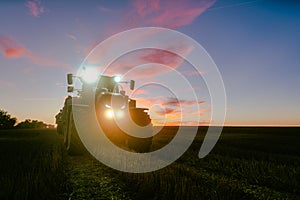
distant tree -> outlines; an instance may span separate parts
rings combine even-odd
[[[16,124],[17,119],[13,117],[5,111],[4,110],[0,110],[0,129],[9,129],[14,128],[15,122]]]
[[[26,120],[21,122],[16,125],[16,128],[23,128],[27,129],[28,128],[47,128],[48,126],[48,125],[41,121],[35,120],[26,119]]]

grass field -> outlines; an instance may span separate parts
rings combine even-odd
[[[64,182],[65,178],[63,169],[65,153],[60,139],[56,135],[54,130],[9,130],[0,132],[0,194],[0,199],[56,199],[65,189]]]
[[[154,172],[142,174],[135,174],[120,172],[106,167],[87,154],[80,156],[71,156],[67,155],[62,145],[62,138],[57,135],[53,129],[37,130],[20,130],[0,131],[0,199],[300,199],[300,128],[248,128],[228,127],[224,128],[220,139],[211,153],[203,159],[199,159],[197,155],[207,128],[200,127],[196,138],[189,150],[176,162],[165,168]],[[169,127],[154,138],[153,148],[158,148],[169,142],[174,135],[176,127]]]

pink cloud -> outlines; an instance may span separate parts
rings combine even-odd
[[[215,3],[215,0],[134,0],[122,10],[116,12],[121,20],[119,24],[113,24],[105,29],[105,35],[108,36],[126,29],[131,28],[145,26],[157,26],[175,29],[192,23],[198,16]],[[163,50],[155,49],[147,49],[131,52],[118,58],[108,67],[104,73],[108,75],[125,74],[127,79],[131,78],[137,80],[143,78],[151,78],[152,80],[158,75],[169,72],[175,69],[187,76],[198,75],[198,71],[185,69],[185,58],[192,50],[192,46],[186,41],[177,41],[171,44],[166,44],[167,49]],[[156,112],[156,116],[168,115],[167,119],[170,124],[181,118],[181,114],[189,116],[196,105],[206,103],[203,101],[194,100],[174,99],[162,97],[156,98],[135,98],[139,107],[143,107],[150,108],[156,104],[160,105],[163,109]],[[131,45],[138,41],[143,41],[145,38],[155,36],[156,32],[152,32],[138,35],[133,39],[129,40]],[[91,56],[88,63],[97,66],[101,66],[101,58],[99,61],[99,55],[103,55],[98,53],[95,57]],[[102,40],[97,40],[86,49],[85,53],[87,54]],[[133,96],[144,97],[144,91],[133,92]],[[196,110],[193,116],[203,116],[204,112]],[[100,12],[110,12],[110,10],[100,6]],[[176,50],[180,50],[181,57],[173,53]],[[110,49],[111,44],[107,44],[105,48]],[[178,111],[181,105],[182,110]],[[103,50],[104,55],[107,52]],[[152,65],[152,63],[158,63]]]
[[[161,109],[154,111],[159,115],[163,115],[161,116],[168,114],[170,114],[176,112],[176,109],[172,108],[166,108],[165,109]]]
[[[170,51],[161,50],[157,49],[151,49],[151,50],[143,55],[141,55],[140,59],[146,63],[157,63],[169,66],[170,67],[175,68],[179,66],[183,61],[183,59]],[[186,53],[188,53],[187,51]]]
[[[159,26],[169,28],[176,28],[190,24],[191,22],[208,8],[214,4],[216,0],[202,0],[198,1],[192,0],[179,0],[175,1],[171,0],[148,0],[150,1],[142,0],[135,0],[132,5],[133,7],[127,16],[127,19],[130,24],[134,25],[155,26]]]
[[[147,90],[139,89],[141,88],[134,90],[132,93],[132,95],[139,95],[144,94],[148,94],[148,91]]]
[[[171,52],[175,52],[175,49],[180,49],[180,53],[184,56],[188,54],[192,49],[192,47],[188,45],[183,42],[179,42],[173,45],[175,46],[170,47],[166,50],[154,49],[144,49],[136,51],[131,52],[122,56],[111,64],[107,69],[106,73],[113,75],[117,73],[124,74],[128,72],[128,76],[129,76],[135,79],[143,78],[148,77],[153,77],[159,74],[167,73],[174,69],[178,68],[184,61],[184,59],[178,55]]]
[[[156,75],[165,73],[170,71],[171,69],[156,65],[149,65],[147,66],[146,66],[134,69],[134,71],[130,73],[130,77],[132,77],[136,80],[144,78],[155,77]]]
[[[131,28],[145,26],[157,26],[169,28],[176,28],[187,25],[193,22],[193,20],[206,10],[208,8],[213,5],[216,0],[176,0],[178,1],[170,0],[133,0],[121,10],[113,10],[109,8],[105,7],[101,5],[97,8],[102,12],[114,12],[114,15],[116,15],[121,19],[120,23],[111,24],[103,30],[103,34],[105,38],[117,33],[127,30]],[[104,39],[102,38],[100,38],[91,43],[84,51],[86,55],[101,41]],[[135,39],[142,39],[150,35],[137,35]]]
[[[157,104],[169,109],[170,108],[174,109],[174,107],[182,107],[187,108],[194,105],[204,104],[205,102],[206,101],[189,100],[173,98],[174,97],[163,97],[147,98],[143,98],[133,97],[133,99],[136,99],[139,104],[146,107],[150,108],[152,105]],[[200,109],[196,114],[199,112],[201,113],[208,112],[210,111],[206,109]]]
[[[190,106],[194,105],[201,104],[205,103],[205,101],[196,101],[179,99],[171,97],[167,97],[169,98],[166,98],[166,101],[165,99],[163,105],[166,106]]]
[[[18,58],[23,57],[27,54],[30,52],[26,49],[26,48],[19,44],[15,42],[10,38],[5,36],[0,36],[0,49],[3,53],[6,58]]]
[[[68,70],[72,69],[68,64],[60,62],[61,61],[55,61],[55,60],[40,56],[32,52],[24,46],[23,45],[16,42],[9,37],[7,36],[1,36],[0,34],[0,50],[4,55],[7,59],[13,59],[24,58],[28,59],[37,64],[42,65],[54,67],[58,67],[63,68]]]
[[[192,23],[194,19],[202,13],[208,8],[214,4],[215,0],[180,0],[176,1],[170,0],[134,0],[122,11],[115,12],[123,19],[122,25],[115,26],[116,24],[109,27],[105,30],[111,30],[108,32],[118,32],[123,29],[132,28],[138,26],[158,26],[172,28],[177,28]],[[123,74],[137,66],[149,63],[156,63],[168,66],[168,70],[162,67],[145,67],[135,70],[131,75],[136,79],[156,76],[157,74],[161,74],[177,68],[184,62],[184,59],[173,53],[175,49],[180,49],[182,55],[184,56],[190,53],[192,47],[184,41],[178,41],[177,43],[165,50],[150,49],[139,52],[130,53],[126,55],[127,59],[119,59],[115,62],[111,64],[110,68],[105,72],[111,75],[118,73]],[[158,33],[154,32],[155,33],[147,33],[147,35],[137,35],[135,40],[139,41]],[[100,42],[97,40],[84,50],[85,54],[87,54]],[[185,71],[184,75],[194,75],[199,74],[196,72]],[[100,5],[99,9],[105,12],[111,10]],[[94,63],[90,57],[91,64],[101,65],[100,64],[97,57]],[[133,43],[137,41],[132,41]]]
[[[26,51],[27,50],[21,47],[14,47],[12,48],[8,48],[4,50],[4,53],[7,58],[17,58],[22,56]]]
[[[202,113],[210,112],[210,110],[208,109],[200,109],[199,112]]]
[[[41,14],[45,12],[45,8],[42,6],[41,5],[41,0],[30,0],[25,3],[26,7],[29,9],[30,16],[31,15],[35,17],[39,17],[40,15]]]
[[[145,16],[154,12],[160,9],[160,0],[151,0],[147,1],[143,0],[142,1],[136,0],[133,3],[133,5],[136,9],[136,11],[139,15],[144,17]]]
[[[168,126],[177,124],[188,125],[195,125],[203,123],[201,122],[192,121],[198,116],[202,117],[207,115],[211,111],[208,109],[202,109],[196,110],[191,106],[204,103],[204,101],[194,101],[182,99],[179,99],[171,97],[168,98],[159,96],[152,98],[132,98],[137,100],[138,105],[141,107],[151,108],[150,115],[152,119],[153,124],[158,125],[166,125]],[[158,107],[152,107],[155,105],[161,105]]]

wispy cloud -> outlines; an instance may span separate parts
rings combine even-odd
[[[126,5],[123,10],[118,10],[116,13],[122,21],[118,24],[111,24],[106,30],[106,36],[131,28],[146,26],[155,26],[176,29],[191,24],[200,15],[215,3],[216,0],[132,0]],[[131,52],[118,58],[108,67],[104,73],[108,75],[125,74],[126,78],[139,81],[139,79],[148,80],[152,80],[158,76],[175,70],[185,76],[190,76],[199,75],[199,72],[191,70],[185,67],[189,64],[185,62],[185,58],[194,48],[186,41],[177,41],[171,44],[165,44],[165,50],[153,49],[145,49]],[[152,108],[159,104],[158,108],[153,110],[154,117],[153,121],[161,122],[166,119],[169,123],[177,124],[183,115],[191,120],[185,122],[196,124],[200,122],[193,122],[189,115],[200,117],[207,113],[202,110],[196,110],[199,104],[203,105],[206,101],[198,100],[193,100],[169,98],[165,97],[147,98],[148,94],[141,90],[133,93],[136,97],[137,103],[140,107]],[[147,38],[155,36],[158,32],[137,35],[133,39],[129,39],[131,44],[142,41]],[[99,53],[95,57],[91,56],[88,63],[95,66],[101,66],[105,67],[99,58]],[[109,52],[112,45],[107,43],[107,47],[104,47],[103,53]],[[104,7],[100,7],[100,12],[111,12],[111,10]],[[98,44],[99,38],[87,49],[90,50]],[[172,52],[176,52],[184,57],[182,57]],[[88,54],[90,51],[86,51]]]
[[[28,50],[26,48],[19,44],[15,42],[10,38],[5,36],[0,36],[0,48],[6,58],[19,58],[25,56],[28,52]]]
[[[71,34],[66,34],[67,37],[72,40],[76,41],[77,39],[77,37],[75,35]]]
[[[139,89],[135,89],[132,93],[132,95],[140,95],[147,94],[150,92],[148,91],[143,89],[137,88]]]
[[[109,8],[102,5],[101,5],[98,7],[101,12],[106,12],[104,13],[113,12],[113,10]]]
[[[168,106],[190,106],[194,105],[201,104],[205,103],[205,101],[201,101],[189,100],[178,99],[173,97],[167,97],[163,102],[163,104],[161,105]]]
[[[209,126],[209,122],[208,121],[206,122],[207,121],[201,122],[189,121],[185,122],[179,121],[171,121],[173,122],[168,122],[164,124],[154,124],[157,126]]]
[[[163,109],[158,109],[154,111],[159,115],[164,115],[173,113],[177,110],[173,108],[167,108]]]
[[[214,4],[216,0],[151,0],[131,0],[127,5],[123,5],[121,9],[114,9],[106,7],[102,5],[98,6],[99,11],[108,15],[112,14],[120,19],[120,21],[115,23],[111,24],[103,30],[105,37],[108,37],[113,34],[133,28],[147,26],[155,26],[159,27],[172,28],[174,29],[191,24],[195,19]],[[102,37],[100,41],[103,39]]]
[[[148,77],[153,77],[160,74],[166,73],[178,68],[184,61],[184,58],[181,57],[174,53],[175,49],[180,49],[181,55],[187,55],[192,49],[192,47],[188,45],[183,42],[179,42],[170,47],[166,50],[154,49],[145,49],[137,51],[132,52],[124,55],[111,64],[107,72],[112,75],[118,73],[123,74],[127,73],[136,79]],[[150,63],[152,65],[144,65]]]
[[[41,5],[41,0],[28,0],[25,4],[26,6],[29,10],[29,14],[35,17],[39,17],[41,14],[45,12],[45,10],[44,6]]]
[[[134,98],[141,107],[151,108],[150,110],[150,114],[153,124],[158,125],[168,125],[166,126],[175,125],[188,125],[186,126],[193,125],[199,125],[202,123],[199,121],[194,121],[199,118],[203,120],[203,117],[210,114],[210,110],[205,108],[195,109],[195,106],[206,103],[204,101],[194,100],[179,99],[172,97],[168,97],[158,96],[160,97],[142,98]]]
[[[188,107],[203,104],[205,103],[205,101],[199,100],[191,100],[179,99],[172,97],[164,97],[146,98],[141,98],[137,97],[133,99],[136,99],[137,101],[137,102],[143,106],[150,108],[151,107],[154,105],[160,105],[161,107],[168,108],[173,108]],[[201,109],[198,111],[202,113],[206,112],[209,112],[209,110],[205,109]]]
[[[198,1],[192,0],[179,0],[175,1],[171,0],[151,0],[147,1],[143,0],[135,0],[132,4],[132,9],[127,15],[127,20],[129,24],[134,25],[155,26],[159,26],[169,28],[176,28],[190,24],[194,19],[215,3],[215,0],[202,0]]]
[[[8,59],[13,59],[24,58],[28,59],[37,64],[45,66],[58,67],[70,70],[71,68],[68,64],[41,56],[34,53],[27,48],[23,45],[19,43],[18,43],[9,37],[7,36],[1,36],[0,34],[0,49],[5,57]]]
[[[123,10],[116,11],[116,15],[119,15],[122,24],[112,24],[105,30],[109,30],[107,36],[125,29],[144,26],[157,26],[171,28],[178,28],[189,24],[207,9],[215,3],[215,0],[180,0],[176,1],[170,0],[135,0],[130,2]],[[119,59],[111,65],[107,72],[112,75],[116,73],[124,74],[137,66],[148,63],[156,63],[168,66],[170,70],[160,67],[148,67],[138,68],[134,70],[131,75],[136,79],[156,76],[157,74],[161,74],[177,68],[184,62],[184,59],[171,52],[177,52],[174,50],[181,50],[181,55],[187,55],[192,51],[192,47],[184,41],[178,41],[175,43],[170,44],[166,50],[160,50],[154,49],[143,50],[140,52],[134,52],[130,54],[126,54],[127,59]],[[132,43],[140,41],[159,33],[155,32],[146,34],[137,35]],[[101,40],[98,39],[91,44],[85,51],[86,55],[90,53],[90,52]],[[104,12],[109,12],[112,10],[103,6],[99,6],[99,9]],[[199,73],[195,72],[185,71],[184,75],[196,75]],[[92,64],[101,65],[101,61],[98,62],[91,62]],[[98,54],[96,59],[99,58]],[[94,58],[90,58],[91,61]]]
[[[156,49],[152,49],[142,55],[141,55],[140,59],[145,63],[157,63],[161,64],[166,65],[172,68],[177,68],[183,61],[183,59],[177,55],[171,52],[174,50],[171,48],[169,48],[168,51]],[[191,49],[186,46],[184,46],[183,45],[182,50],[184,54],[188,54],[190,50]]]

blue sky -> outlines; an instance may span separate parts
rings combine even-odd
[[[54,116],[62,106],[66,94],[66,73],[71,72],[75,73],[88,52],[98,43],[115,33],[136,27],[151,26],[160,26],[175,29],[193,38],[203,46],[214,60],[222,75],[227,93],[227,110],[226,125],[300,125],[300,65],[300,37],[300,3],[293,1],[268,1],[264,0],[252,1],[236,1],[232,0],[218,1],[178,1],[174,3],[170,1],[151,1],[146,9],[142,1],[68,1],[35,1],[0,1],[0,8],[0,108],[6,110],[20,121],[28,118],[42,120],[48,123],[54,123]],[[190,77],[192,83],[200,101],[206,101],[201,106],[201,111],[195,111],[201,114],[203,124],[208,121],[210,108],[208,95],[204,84],[200,78]],[[144,98],[144,103],[152,96],[167,100],[171,95],[162,96],[160,89],[148,88],[148,96],[140,94],[139,98]],[[157,74],[154,80],[164,79],[172,81],[172,74]],[[181,100],[189,101],[183,93]],[[180,68],[184,69],[189,67],[183,63]],[[166,116],[172,118],[171,110],[167,110],[171,112]]]

